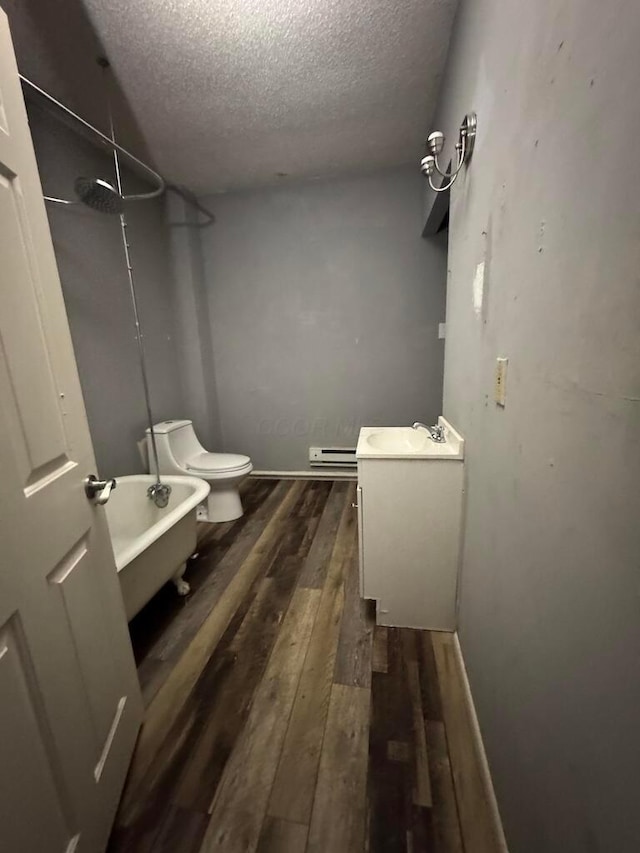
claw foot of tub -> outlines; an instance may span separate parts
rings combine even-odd
[[[172,579],[177,591],[178,595],[183,596],[187,596],[190,592],[190,584],[184,580],[183,576],[186,569],[186,563],[176,573]]]
[[[190,584],[182,579],[175,579],[174,582],[178,595],[183,596],[187,596],[190,592]]]

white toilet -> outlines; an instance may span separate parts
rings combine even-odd
[[[243,510],[239,493],[239,484],[252,472],[252,463],[248,456],[236,454],[207,452],[201,445],[194,432],[192,420],[169,420],[154,425],[160,474],[177,474],[194,476],[209,482],[210,492],[207,500],[208,522],[221,522],[234,520],[242,516]],[[152,468],[153,454],[149,429],[147,429],[147,447],[149,461]]]

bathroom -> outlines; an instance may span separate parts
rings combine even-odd
[[[2,0],[19,72],[108,136],[110,108],[118,143],[170,184],[162,195],[124,205],[139,329],[127,273],[120,219],[79,204],[70,208],[40,198],[72,199],[78,175],[115,182],[113,150],[24,83],[22,89],[37,166],[15,166],[0,134],[1,186],[18,174],[42,269],[57,269],[63,296],[42,311],[54,374],[67,376],[74,355],[79,375],[57,395],[67,442],[63,453],[46,429],[52,409],[32,363],[27,324],[3,283],[1,385],[6,412],[2,538],[0,679],[5,710],[0,847],[21,850],[110,850],[407,851],[632,852],[640,846],[635,793],[640,785],[638,600],[640,440],[639,170],[628,146],[640,131],[636,90],[640,12],[624,0],[504,7],[493,0],[374,4],[228,0],[205,3]],[[127,486],[142,488],[144,510],[163,518],[175,508],[185,474],[200,483],[206,470],[183,463],[159,476],[174,490],[165,509],[143,495],[157,480],[149,425],[185,420],[224,476],[207,480],[188,510],[137,558],[163,569],[148,589],[119,587],[105,519],[120,506],[123,530],[136,524]],[[0,128],[14,130],[21,105],[3,89],[13,70],[9,41],[2,41]],[[124,153],[120,158],[124,195],[153,193],[157,184]],[[86,499],[80,484],[89,473],[116,485],[102,509]],[[13,576],[39,560],[56,601]],[[465,159],[449,192],[421,160],[436,153],[443,172],[455,169],[464,143]],[[14,511],[9,492],[17,464],[30,511]],[[74,700],[68,660],[85,673],[86,698]],[[52,459],[69,489],[37,504],[53,488]],[[65,528],[67,499],[88,527]],[[337,465],[309,455],[324,450],[352,458]],[[433,130],[446,134],[442,152],[424,143]],[[73,640],[51,629],[65,612]],[[466,116],[477,117],[476,136],[459,133]],[[153,433],[161,457],[174,432]],[[442,444],[417,423],[444,426]],[[27,426],[10,419],[14,397]],[[84,401],[88,426],[74,420]],[[22,428],[32,455],[22,459]]]

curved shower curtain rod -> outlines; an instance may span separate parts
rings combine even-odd
[[[55,98],[23,75],[19,74],[22,83],[27,86],[56,107],[64,112],[85,128],[95,135],[105,145],[115,152],[119,153],[135,164],[153,178],[154,182],[158,184],[157,188],[148,193],[121,196],[126,201],[146,200],[158,197],[167,190],[171,190],[179,195],[201,213],[208,218],[208,222],[193,223],[193,227],[205,227],[215,222],[215,215],[179,187],[166,183],[161,175],[138,158]],[[46,200],[56,203],[68,205],[77,203],[74,201],[45,196]],[[188,226],[192,223],[174,223],[181,226]]]

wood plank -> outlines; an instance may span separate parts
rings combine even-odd
[[[304,484],[294,482],[246,559],[228,584],[218,602],[182,655],[180,660],[150,704],[137,744],[121,809],[126,816],[128,803],[137,800],[139,786],[143,784],[144,776],[160,746],[179,714],[202,670],[260,569],[262,562],[274,549],[282,532],[282,523],[299,497]]]
[[[333,482],[329,480],[318,480],[313,483],[313,492],[315,496],[308,508],[310,516],[315,518],[319,521],[323,513],[332,490]]]
[[[305,479],[301,481],[303,485],[298,498],[292,510],[291,515],[299,518],[306,517],[308,510],[308,506],[313,490],[313,482]]]
[[[445,728],[443,722],[427,721],[426,726],[432,782],[433,806],[433,824],[434,840],[438,853],[463,853],[463,848],[452,776],[447,747]]]
[[[333,684],[324,740],[306,853],[352,853],[363,850],[365,839],[366,798],[369,726],[371,695],[370,689]]]
[[[293,593],[300,567],[293,554],[281,565],[278,577],[266,577],[261,580],[257,592],[242,622],[224,651],[217,650],[198,689],[202,719],[199,735],[193,745],[188,765],[183,772],[172,799],[177,804],[193,809],[207,811],[214,796],[228,760],[233,751],[249,715],[256,691],[264,672]]]
[[[411,751],[409,743],[405,742],[391,740],[387,742],[387,757],[389,761],[398,762],[409,764],[411,760]]]
[[[165,741],[145,776],[145,785],[136,810],[129,809],[125,818],[130,825],[130,843],[133,849],[138,849],[171,803],[197,811],[206,811],[214,794],[227,761],[248,715],[256,685],[260,679],[296,582],[300,564],[295,556],[288,556],[284,561],[276,578],[264,578],[271,564],[271,558],[265,560],[256,579],[234,615],[192,691],[185,706],[166,735]],[[246,643],[240,648],[234,646],[241,628],[247,627],[247,616],[250,612],[254,615],[253,630],[245,633]],[[287,526],[299,527],[299,519],[289,517]],[[261,595],[262,588],[268,590],[268,595]]]
[[[431,632],[431,636],[438,675],[444,721],[463,841],[465,850],[472,850],[476,853],[496,853],[501,849],[496,836],[487,794],[485,790],[471,722],[467,711],[463,680],[455,653],[453,635],[442,632]]]
[[[341,481],[335,481],[332,486],[317,527],[311,547],[300,577],[299,583],[300,587],[321,589],[324,584],[330,558],[334,547],[335,539],[347,496],[348,488],[347,482]]]
[[[375,625],[371,604],[360,597],[356,522],[354,517],[352,521],[354,526],[347,566],[345,573],[345,602],[336,663],[334,682],[347,685],[370,688],[371,682],[373,633]]]
[[[376,672],[385,673],[388,671],[388,632],[387,627],[375,625],[374,629],[372,655],[372,671]]]
[[[169,676],[174,664],[170,662],[160,660],[151,656],[147,656],[138,667],[138,676],[140,683],[143,700],[146,709],[149,705],[153,698]]]
[[[434,721],[442,721],[442,710],[438,678],[430,631],[418,631],[417,634],[419,667],[420,671],[420,684],[424,714],[426,719]]]
[[[202,548],[198,560],[198,566],[204,566],[207,573],[207,579],[174,620],[171,627],[151,651],[154,656],[164,660],[177,661],[224,593],[229,584],[260,538],[290,489],[290,484],[281,483],[270,494],[266,501],[255,514],[242,528],[220,547],[212,545],[210,549]]]
[[[164,585],[132,621],[129,626],[134,651],[139,667],[150,658],[178,661],[181,653],[198,629],[237,568],[245,558],[253,543],[247,542],[247,548],[240,548],[236,540],[250,538],[245,528],[250,525],[255,529],[254,543],[266,525],[269,516],[262,518],[263,510],[262,503],[257,500],[262,495],[269,495],[274,489],[252,493],[253,500],[247,504],[247,513],[240,519],[228,523],[230,530],[226,535],[204,534],[204,540],[199,540],[197,558],[188,561],[187,578],[191,586],[191,594],[186,598],[178,597],[172,584]],[[286,492],[281,492],[270,499],[271,514]],[[216,531],[228,525],[206,524],[206,528]]]
[[[405,674],[408,691],[412,717],[413,737],[413,761],[414,777],[413,802],[415,806],[432,807],[432,800],[425,726],[423,713],[418,664],[417,659],[416,632],[409,629],[402,629],[401,633],[404,653]]]
[[[194,809],[206,809],[212,800],[227,760],[247,717],[255,688],[262,674],[310,544],[307,539],[308,527],[317,506],[317,483],[307,481],[299,498],[285,522],[280,544],[264,579],[259,584],[253,598],[223,651],[223,640],[214,655],[213,667],[208,664],[206,677],[198,688],[203,704],[201,730],[192,747],[192,753],[177,790],[172,799],[178,804]]]
[[[407,765],[389,758],[388,751],[388,742],[378,737],[378,741],[370,744],[369,765],[369,774],[367,790],[368,809],[367,840],[371,853],[406,853],[405,798],[405,790],[407,783]],[[376,701],[376,692],[385,691],[381,681],[386,676],[375,673],[372,682],[372,705],[380,704],[379,697]],[[372,737],[376,726],[376,714],[374,710],[371,723]]]
[[[432,810],[428,808],[417,806],[411,802],[405,803],[406,811],[406,816],[405,821],[408,828],[406,833],[407,841],[407,851],[413,851],[413,853],[429,853],[436,850],[433,838],[432,815]]]
[[[253,511],[256,505],[262,503],[265,497],[279,484],[279,480],[268,479],[264,478],[250,477],[241,483],[239,489],[245,515]]]
[[[315,481],[309,494],[311,499],[303,509],[306,520],[306,530],[303,544],[303,548],[305,555],[305,563],[316,536],[321,518],[331,492],[332,483],[329,481]]]
[[[208,815],[173,807],[167,811],[162,822],[159,833],[153,842],[153,853],[198,853],[207,823]]]
[[[371,726],[369,749],[369,779],[368,790],[369,812],[369,845],[372,853],[406,853],[409,834],[412,830],[413,785],[412,761],[405,764],[392,760],[389,751],[389,743],[407,743],[408,757],[412,758],[413,746],[412,717],[408,690],[404,670],[404,654],[401,641],[401,630],[397,628],[388,628],[388,673],[373,672],[372,679]]]
[[[211,808],[211,817],[202,846],[202,851],[223,851],[227,853],[249,853],[257,847],[277,764],[315,619],[321,594],[319,590],[296,589],[261,683],[256,691],[247,723],[228,762]]]
[[[109,850],[121,853],[151,853],[155,851],[156,841],[168,812],[169,804],[165,795],[166,787],[171,784],[171,776],[174,772],[179,773],[180,767],[189,757],[189,742],[195,719],[195,709],[190,707],[184,710],[180,720],[181,725],[176,727],[171,737],[166,739],[158,753],[158,760],[153,763],[145,778],[145,785],[138,797],[128,803],[128,810],[125,814],[121,803]]]
[[[268,816],[263,827],[258,848],[258,853],[305,853],[308,831],[308,826]]]
[[[351,506],[346,501],[328,567],[317,616],[285,739],[283,749],[274,783],[268,810],[271,815],[306,824],[310,821],[323,737],[331,692],[344,599],[345,549],[349,548],[353,539]]]
[[[299,515],[306,518],[321,514],[322,509],[316,510],[318,501],[326,503],[331,487],[331,483],[317,480],[306,480],[309,487],[305,494],[304,499],[301,503],[299,509]]]

